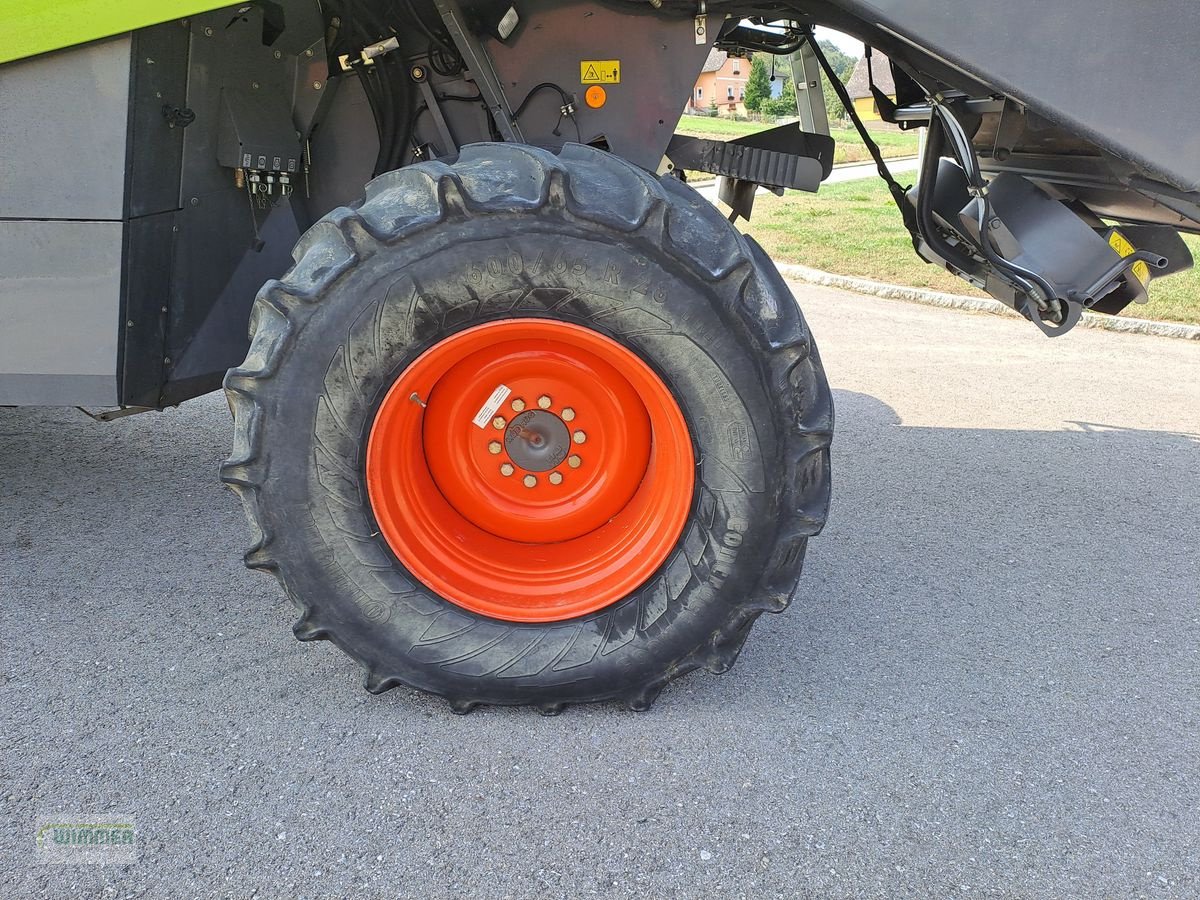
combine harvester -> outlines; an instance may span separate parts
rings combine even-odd
[[[949,0],[502,0],[265,0],[218,8],[203,0],[65,0],[47,5],[0,0],[0,405],[106,407],[103,419],[176,405],[224,386],[235,418],[233,452],[221,476],[242,498],[255,536],[247,565],[275,574],[299,610],[298,638],[332,641],[364,666],[371,692],[407,685],[445,697],[462,713],[481,703],[532,705],[551,715],[570,703],[615,699],[645,710],[668,681],[697,668],[726,672],[761,612],[784,610],[795,593],[808,539],[821,531],[829,505],[832,402],[815,344],[791,295],[765,254],[676,176],[687,170],[717,174],[734,217],[749,217],[758,188],[817,190],[834,160],[821,80],[832,77],[812,30],[829,25],[887,53],[898,95],[876,97],[885,121],[929,129],[917,189],[900,187],[877,158],[917,252],[1002,300],[1051,336],[1071,330],[1085,309],[1114,315],[1146,297],[1155,279],[1192,265],[1179,231],[1200,231],[1200,15],[1193,0],[1161,0],[1145,11],[1111,0],[962,3]],[[802,122],[723,144],[674,135],[696,79],[711,49],[781,56],[794,71]]]

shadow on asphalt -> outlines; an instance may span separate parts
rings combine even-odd
[[[1171,478],[1200,471],[1200,434],[1141,430],[1103,422],[1065,422],[1062,430],[966,429],[906,425],[889,405],[869,395],[835,390],[837,410],[835,519],[841,502],[881,490],[912,489],[923,499],[934,484],[949,504],[965,496],[1022,508],[1037,504],[1036,497],[1130,498],[1153,503],[1157,486],[1166,502],[1182,487]],[[169,516],[180,496],[191,499],[190,488],[205,485],[224,496],[216,480],[216,469],[227,453],[230,428],[224,404],[212,395],[177,409],[98,425],[76,410],[0,408],[0,467],[9,482],[3,504],[29,505],[44,515],[95,499],[113,512],[142,514],[133,507],[147,504],[146,514]],[[15,510],[4,508],[10,527]],[[118,516],[107,528],[118,529],[122,523]]]
[[[866,394],[836,391],[838,427],[834,451],[834,505],[828,530],[810,544],[810,558],[841,569],[837,576],[854,580],[863,571],[909,571],[933,581],[983,575],[989,561],[1017,559],[1027,572],[1062,573],[1086,557],[1090,577],[1117,566],[1125,574],[1142,572],[1153,589],[1154,562],[1196,545],[1197,474],[1200,470],[1200,435],[1124,428],[1114,423],[1066,422],[1059,431],[917,427],[904,424],[890,406]],[[239,505],[217,482],[217,468],[226,455],[229,427],[227,410],[219,397],[209,397],[172,411],[98,425],[74,410],[0,409],[0,468],[7,484],[0,502],[0,564],[36,547],[67,546],[75,562],[132,556],[161,562],[163,546],[171,546],[170,560],[182,565],[184,555],[209,564],[238,555],[247,535]],[[35,571],[8,572],[5,579],[36,590]],[[843,559],[834,544],[857,547],[854,559]]]
[[[834,673],[819,671],[846,658],[814,647],[798,654],[792,641],[841,641],[846,634],[859,633],[872,614],[901,624],[913,642],[935,633],[919,624],[972,610],[964,625],[997,629],[1012,615],[1006,640],[1021,641],[1030,602],[1052,604],[1038,613],[1071,628],[1108,608],[1117,616],[1123,604],[1164,604],[1190,617],[1181,605],[1200,581],[1194,550],[1200,542],[1195,514],[1200,436],[1130,429],[1104,423],[1065,423],[1060,431],[993,430],[907,426],[888,405],[868,395],[839,391],[833,513],[825,534],[812,541],[795,611],[760,628],[784,643],[756,634],[738,673],[753,673],[756,657],[772,654],[770,663],[817,684]],[[292,617],[272,579],[241,572],[238,563],[248,535],[239,505],[216,481],[229,433],[227,409],[219,398],[210,396],[178,410],[98,425],[73,410],[0,409],[0,466],[7,486],[0,504],[0,578],[10,599],[34,601],[67,590],[77,616],[94,606],[116,636],[131,627],[114,598],[134,589],[155,597],[158,604],[192,606],[199,619],[227,623],[229,637],[267,627],[248,600],[278,608],[271,617]],[[1074,624],[1067,620],[1070,610],[1083,613]],[[150,619],[135,627],[156,628]],[[740,687],[756,690],[753,678]]]
[[[230,429],[220,398],[101,427],[70,411],[0,410],[0,587],[6,639],[0,646],[1,770],[9,774],[0,850],[28,856],[26,825],[48,810],[117,810],[135,817],[148,842],[140,867],[74,873],[26,866],[9,873],[13,896],[99,895],[108,881],[130,895],[167,884],[181,894],[232,895],[257,884],[269,896],[316,866],[337,881],[329,895],[471,895],[479,859],[510,895],[679,896],[688,880],[724,879],[693,896],[732,896],[731,884],[770,896],[795,896],[797,885],[817,885],[814,896],[957,895],[965,877],[999,895],[1073,895],[1082,883],[1113,886],[1099,892],[1133,897],[1143,875],[1194,885],[1197,656],[1200,639],[1196,436],[1067,423],[1058,431],[910,427],[874,397],[840,391],[833,518],[811,548],[797,600],[787,615],[763,617],[729,676],[693,675],[671,685],[651,712],[637,716],[609,704],[542,719],[525,710],[487,709],[460,720],[442,702],[400,689],[377,699],[362,692],[359,668],[328,645],[298,645],[287,631],[295,615],[272,579],[244,571],[239,560],[248,533],[237,502],[216,481]],[[567,874],[554,890],[538,879],[554,865]],[[639,880],[616,892],[617,872],[637,872]],[[376,872],[404,885],[381,893]]]

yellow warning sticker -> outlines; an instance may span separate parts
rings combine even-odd
[[[621,62],[617,60],[585,60],[580,63],[581,79],[581,84],[621,84]]]
[[[1109,236],[1109,244],[1121,257],[1129,257],[1136,252],[1134,245],[1118,230],[1113,229]],[[1146,263],[1140,261],[1135,263],[1131,270],[1134,275],[1144,286],[1148,286],[1150,281],[1150,270]]]

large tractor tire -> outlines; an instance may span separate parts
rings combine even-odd
[[[236,424],[234,453],[222,476],[242,497],[256,539],[246,564],[275,573],[302,614],[294,632],[302,640],[331,640],[364,666],[372,693],[405,685],[448,698],[457,713],[482,704],[529,704],[550,715],[569,703],[616,699],[645,710],[668,681],[697,668],[726,672],[760,612],[783,610],[793,597],[808,539],[822,528],[828,505],[832,402],[815,346],[791,295],[768,260],[692,190],[672,179],[660,180],[606,153],[574,144],[555,154],[520,145],[474,145],[452,165],[429,162],[386,175],[369,185],[364,203],[332,212],[300,241],[292,271],[263,289],[253,309],[249,359],[225,381]]]

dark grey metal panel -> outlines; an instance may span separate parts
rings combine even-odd
[[[553,91],[544,91],[531,100],[520,122],[526,140],[534,144],[560,144],[578,139],[587,144],[602,138],[613,153],[645,168],[657,171],[715,36],[715,29],[698,45],[693,18],[661,17],[646,3],[644,12],[630,3],[628,11],[590,2],[563,2],[559,0],[528,0],[518,6],[525,22],[511,45],[489,40],[486,45],[503,86],[516,108],[536,85],[552,81],[577,98],[578,137],[570,120],[559,121],[562,98]],[[584,99],[587,86],[581,80],[580,62],[601,59],[621,61],[621,84],[606,85],[607,102],[602,109],[590,109]],[[557,123],[561,135],[551,134]]]
[[[309,133],[312,118],[327,91],[323,23],[315,0],[281,0],[283,33],[264,28],[265,5],[245,5],[190,18],[187,56],[180,61],[188,71],[186,104],[196,118],[184,131],[180,182],[180,207],[167,240],[165,219],[131,231],[130,262],[144,277],[129,280],[130,319],[145,330],[146,347],[153,347],[160,332],[163,340],[156,360],[134,370],[140,343],[130,342],[126,351],[123,402],[149,406],[171,405],[218,388],[226,370],[245,359],[250,306],[263,283],[288,269],[293,246],[309,223],[305,209],[303,172],[294,175],[297,197],[285,200],[277,193],[260,203],[237,184],[233,167],[221,166],[219,148],[223,120],[222,96],[231,91],[261,97],[263,104],[275,104],[284,120],[294,119],[287,141],[295,147]],[[151,403],[157,377],[157,398]]]
[[[0,405],[115,405],[117,401],[118,338],[120,331],[121,264],[124,226],[119,222],[0,221]]]
[[[1200,190],[1200,65],[1195,52],[1200,43],[1200,5],[1194,0],[1156,0],[1151,4],[1135,4],[1120,0],[1014,0],[965,4],[957,0],[837,0],[836,5],[860,15],[867,24],[880,24],[897,35],[1032,107],[1054,121],[1187,190]]]
[[[130,115],[130,146],[128,176],[128,214],[131,219],[179,208],[181,156],[185,127],[177,123],[173,127],[166,113],[176,110],[186,112],[187,70],[189,31],[181,22],[171,22],[140,31],[134,34],[133,93]]]
[[[157,215],[132,219],[129,224],[125,255],[125,303],[121,317],[125,322],[121,360],[121,400],[124,405],[146,407],[158,406],[165,376],[166,332],[171,296],[172,262],[177,231],[175,224],[179,213],[169,211]]]
[[[251,5],[224,10],[190,18],[187,101],[197,120],[184,131],[182,208],[194,198],[227,191],[233,183],[233,169],[222,167],[217,160],[224,89],[257,94],[265,104],[274,104],[287,116],[294,112],[298,119],[315,111],[326,90],[324,49],[308,58],[306,50],[319,43],[323,29],[315,1],[309,0],[286,0],[282,5],[288,27],[274,45],[263,44],[263,8]],[[320,65],[321,77],[310,77],[313,65]],[[307,131],[307,124],[296,121],[297,131]]]
[[[121,220],[124,212],[127,114],[129,104],[131,39],[129,35],[6,65],[0,74],[0,218],[35,219]]]
[[[365,186],[371,179],[379,151],[378,133],[364,90],[357,76],[341,76],[330,80],[330,90],[334,92],[331,102],[311,142],[313,167],[310,179],[311,190],[308,208],[310,218],[318,218],[340,205],[349,205],[362,197]]]
[[[207,386],[200,394],[218,388],[225,371],[243,361],[249,344],[248,333],[249,313],[257,292],[268,279],[280,276],[291,264],[291,252],[301,233],[293,206],[287,200],[261,213],[257,234],[252,230],[250,209],[243,191],[208,195],[200,205],[186,209],[178,218],[180,231],[175,242],[168,320],[166,327],[166,372],[168,381]],[[258,251],[251,248],[256,239],[263,244]],[[168,386],[164,398],[174,397]]]

